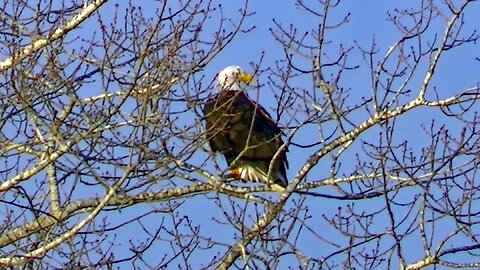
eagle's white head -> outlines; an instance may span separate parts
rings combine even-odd
[[[226,90],[234,90],[239,91],[245,88],[245,86],[253,81],[253,76],[243,71],[243,70],[240,66],[236,66],[232,65],[225,68],[220,72],[218,74],[216,79],[217,83],[217,87],[219,91]]]

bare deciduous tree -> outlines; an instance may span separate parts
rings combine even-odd
[[[264,45],[285,51],[274,63],[252,59],[251,69],[257,78],[248,95],[257,101],[260,91],[271,98],[269,103],[262,103],[282,129],[290,161],[289,184],[284,192],[272,192],[268,186],[225,179],[226,166],[206,144],[203,105],[217,90],[207,70],[236,37],[253,34],[256,16],[248,1],[223,6],[214,0],[141,2],[83,1],[62,2],[5,0],[0,8],[0,106],[1,184],[0,265],[29,268],[183,268],[298,269],[377,268],[421,269],[432,265],[457,268],[480,267],[478,234],[480,210],[477,206],[480,147],[478,110],[480,95],[477,70],[461,76],[462,82],[441,76],[461,71],[461,65],[480,66],[479,26],[475,22],[479,1],[416,1],[411,7],[390,9],[385,15],[393,43],[374,34],[370,42],[336,34],[349,28],[356,11],[346,2],[326,0],[289,2],[313,25],[288,25],[285,20],[274,19],[269,32],[276,42]]]

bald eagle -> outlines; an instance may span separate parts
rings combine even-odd
[[[223,154],[230,168],[227,177],[238,179],[245,181],[263,182],[275,189],[281,190],[288,185],[286,171],[288,165],[286,155],[287,147],[281,148],[284,144],[281,138],[282,131],[271,118],[264,108],[249,98],[244,91],[247,84],[253,80],[253,76],[245,72],[238,66],[229,66],[221,71],[216,77],[219,93],[207,101],[204,107],[204,114],[206,121],[206,134],[212,150]]]

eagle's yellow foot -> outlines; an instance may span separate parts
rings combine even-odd
[[[226,178],[231,178],[237,180],[243,180],[241,181],[246,182],[246,179],[243,179],[242,175],[239,169],[237,167],[226,172],[224,176]]]

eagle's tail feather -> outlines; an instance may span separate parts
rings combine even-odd
[[[257,166],[253,166],[245,164],[236,168],[238,170],[239,178],[244,181],[261,182],[269,184],[273,187],[278,186],[274,189],[282,191],[287,185],[287,179],[282,175],[280,171],[276,172],[273,177],[273,181],[268,179],[266,171],[265,172]]]

